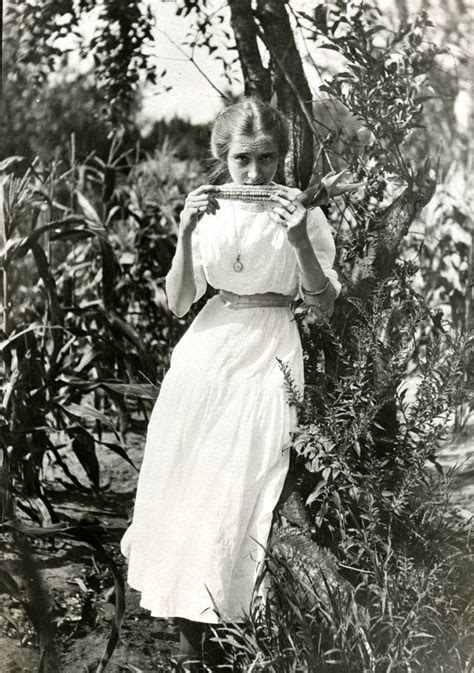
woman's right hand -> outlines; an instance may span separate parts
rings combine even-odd
[[[214,195],[218,190],[215,186],[209,185],[202,185],[188,194],[180,219],[182,231],[190,233],[195,229],[200,218],[204,213],[215,214],[220,207],[217,199]]]

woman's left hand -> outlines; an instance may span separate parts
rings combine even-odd
[[[272,220],[286,231],[290,244],[296,247],[306,244],[308,242],[307,223],[307,212],[304,206],[295,198],[302,192],[294,188],[283,188],[277,191],[272,197],[272,200],[277,201],[278,205],[274,206],[269,215]]]

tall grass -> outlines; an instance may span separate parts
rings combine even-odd
[[[179,205],[191,175],[182,166],[173,172],[170,148],[145,161],[135,147],[124,152],[114,139],[106,162],[93,154],[84,162],[77,162],[73,138],[67,162],[35,163],[25,167],[17,156],[0,164],[3,175],[0,232],[3,309],[1,354],[2,418],[0,425],[1,469],[0,482],[2,530],[16,545],[20,564],[32,590],[24,595],[6,563],[0,565],[0,588],[22,604],[38,632],[41,650],[38,671],[58,670],[53,650],[52,616],[48,608],[48,589],[34,563],[31,548],[37,539],[54,536],[71,537],[91,547],[98,561],[107,564],[115,583],[115,617],[98,671],[105,670],[116,643],[124,610],[123,578],[103,546],[104,527],[71,526],[55,509],[43,471],[46,457],[58,466],[64,477],[60,484],[74,496],[74,491],[102,493],[103,481],[99,450],[112,451],[131,464],[124,435],[132,422],[131,415],[147,417],[147,407],[156,398],[161,366],[169,356],[169,340],[184,327],[172,318],[164,300],[163,280],[172,257]],[[73,462],[81,464],[82,474],[71,468]]]
[[[363,567],[347,569],[341,563],[341,571],[351,578],[352,586],[349,592],[327,587],[323,593],[310,574],[295,574],[292,568],[280,558],[270,555],[268,570],[272,586],[268,603],[263,610],[256,596],[253,608],[241,624],[227,624],[224,631],[217,631],[214,637],[227,653],[227,662],[233,671],[265,671],[275,673],[409,673],[469,673],[474,663],[474,622],[472,577],[474,566],[468,527],[451,516],[447,503],[439,502],[447,483],[435,479],[412,505],[412,528],[405,545],[401,544],[391,526],[379,537],[377,546],[367,529],[370,521],[348,532],[363,550],[366,561]]]

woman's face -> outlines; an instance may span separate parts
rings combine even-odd
[[[273,180],[278,164],[279,157],[277,147],[271,139],[263,135],[236,135],[233,139],[227,155],[227,166],[231,178],[236,184],[259,185],[269,184]]]

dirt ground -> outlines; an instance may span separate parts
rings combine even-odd
[[[54,539],[43,539],[32,543],[36,563],[42,574],[48,595],[50,620],[55,628],[54,638],[60,673],[91,673],[96,670],[110,631],[114,611],[112,598],[113,578],[105,564],[96,563],[93,549],[82,543],[59,536]],[[119,542],[132,509],[137,477],[137,472],[121,458],[106,448],[101,448],[99,459],[102,471],[100,493],[77,492],[64,488],[65,476],[56,466],[47,466],[46,473],[48,488],[54,507],[63,522],[99,524],[106,529],[104,543],[107,551],[125,574],[125,563],[119,552]],[[171,622],[150,617],[148,612],[139,607],[139,594],[126,588],[126,609],[120,639],[107,670],[111,673],[156,673],[176,670],[171,658],[178,648],[177,627]],[[32,673],[37,670],[39,655],[37,636],[19,601],[5,593],[0,596],[2,603],[0,617],[0,672],[5,673]],[[453,492],[453,504],[458,515],[466,519],[474,509],[474,427],[470,427],[469,437],[447,441],[439,455],[439,460],[445,469],[458,465]],[[144,444],[144,432],[127,435],[128,455],[139,468]],[[10,571],[17,577],[21,589],[27,584],[22,580],[17,555],[13,547],[6,554]],[[72,465],[73,472],[84,485],[88,483],[79,463]]]
[[[82,543],[57,535],[54,540],[42,540],[32,542],[36,564],[40,570],[48,593],[52,618],[55,629],[55,643],[60,673],[88,673],[96,670],[109,635],[114,612],[112,592],[113,588],[113,577],[106,565],[96,563],[93,549]],[[72,525],[79,523],[100,524],[105,530],[104,547],[125,575],[125,563],[119,552],[119,542],[132,509],[138,473],[118,455],[103,447],[99,456],[102,472],[100,493],[78,493],[64,488],[65,478],[60,469],[51,465],[46,468],[47,488],[55,509],[62,521]],[[135,672],[150,673],[175,670],[170,656],[177,650],[178,638],[176,627],[168,621],[151,618],[147,612],[139,607],[139,594],[126,587],[126,611],[119,642],[107,669],[110,673]],[[0,673],[28,673],[36,671],[39,658],[37,637],[23,608],[13,597],[3,594],[0,622]],[[128,434],[127,449],[130,458],[139,469],[144,445],[144,434]],[[10,571],[17,577],[21,589],[26,586],[21,578],[17,555],[12,547],[7,553]],[[74,474],[84,484],[89,483],[79,463],[68,460]]]

